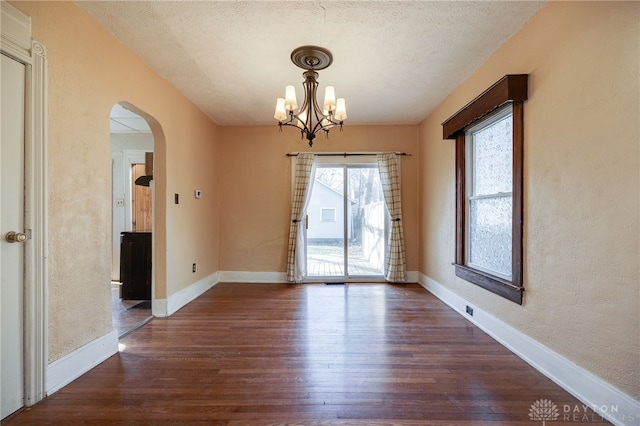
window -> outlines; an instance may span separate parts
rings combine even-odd
[[[522,221],[523,213],[522,190],[523,164],[523,103],[527,98],[527,75],[507,75],[457,113],[443,123],[444,139],[456,139],[456,235],[455,270],[457,276],[513,301],[521,305],[523,292],[522,267]]]
[[[484,120],[466,132],[466,156],[469,166],[466,170],[467,191],[466,202],[467,210],[465,240],[467,265],[509,280],[512,274],[512,184],[513,180],[512,169],[512,115],[510,105],[497,116]]]
[[[322,208],[321,211],[321,221],[324,222],[335,222],[336,220],[336,209],[334,208]]]

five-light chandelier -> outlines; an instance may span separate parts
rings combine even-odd
[[[316,46],[302,46],[292,51],[291,60],[297,66],[305,70],[303,74],[305,79],[303,83],[305,96],[302,106],[298,109],[298,105],[294,85],[286,86],[285,98],[278,98],[274,116],[281,130],[283,126],[297,126],[301,131],[302,137],[307,139],[311,147],[317,133],[322,130],[326,135],[332,127],[339,126],[342,130],[343,123],[347,118],[345,100],[341,98],[336,99],[334,86],[327,86],[325,90],[325,98],[321,109],[316,98],[318,84],[317,79],[319,75],[317,71],[329,67],[333,59],[331,52],[324,48]]]

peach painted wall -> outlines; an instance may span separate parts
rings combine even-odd
[[[109,114],[115,102],[125,101],[137,107],[137,112],[154,118],[157,123],[151,126],[155,136],[156,230],[156,298],[165,298],[218,270],[218,235],[217,128],[205,115],[72,2],[13,2],[14,6],[31,16],[33,38],[47,46],[48,69],[49,259],[48,315],[49,327],[49,360],[53,361],[112,331],[110,282],[111,238],[111,176]],[[192,195],[195,188],[203,190],[204,197],[197,202]],[[181,205],[173,205],[173,193],[181,193]],[[197,274],[190,272],[193,261],[199,265]]]
[[[547,5],[437,108],[420,126],[420,205],[421,217],[420,248],[420,272],[603,379],[636,399],[640,399],[640,261],[640,86],[640,2],[552,2]],[[443,141],[441,123],[505,74],[529,73],[529,99],[525,104],[525,160],[524,273],[525,289],[524,304],[520,306],[455,277],[453,265],[455,202],[454,141]]]
[[[220,166],[221,185],[221,234],[220,269],[226,271],[244,271],[285,272],[291,203],[291,181],[290,158],[285,155],[289,152],[404,151],[414,155],[410,157],[401,157],[403,217],[408,270],[416,272],[418,265],[417,235],[418,229],[418,126],[345,126],[343,131],[331,130],[328,141],[320,135],[311,150],[306,142],[301,141],[299,132],[292,128],[286,128],[280,133],[275,122],[273,127],[220,127],[221,142],[220,153],[224,160]]]

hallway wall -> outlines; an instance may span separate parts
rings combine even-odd
[[[151,125],[155,138],[156,228],[156,297],[165,298],[218,270],[218,138],[216,125],[173,87],[160,77],[73,2],[11,2],[15,6],[31,17],[33,37],[48,47],[48,92],[49,272],[48,281],[49,362],[54,361],[111,331],[110,271],[111,267],[111,165],[109,117],[112,106],[117,102],[126,101],[137,107],[156,123]],[[200,201],[193,198],[193,189],[202,189],[204,196]],[[179,205],[174,204],[174,193],[180,193],[183,199]],[[198,263],[198,273],[191,273],[191,264]]]

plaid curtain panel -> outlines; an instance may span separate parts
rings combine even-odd
[[[305,253],[304,252],[304,242],[302,241],[304,221],[304,217],[306,210],[306,204],[308,200],[311,189],[310,181],[313,174],[314,158],[314,154],[310,153],[299,153],[296,159],[295,175],[295,179],[292,200],[292,205],[288,249],[287,274],[287,280],[293,282],[300,280],[305,273],[304,268]]]
[[[385,279],[390,282],[404,282],[406,279],[406,265],[404,239],[402,222],[401,199],[400,183],[398,169],[398,161],[395,153],[382,153],[377,155],[378,168],[386,205],[390,216],[392,225],[387,247],[385,259]]]

